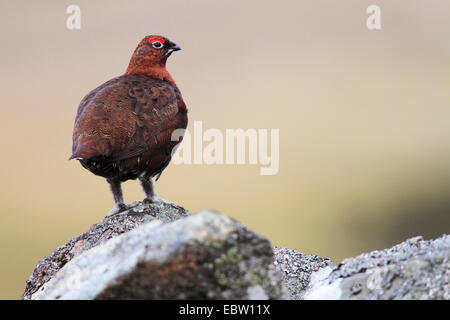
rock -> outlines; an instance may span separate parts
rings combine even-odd
[[[284,274],[283,283],[287,290],[288,298],[291,300],[298,300],[303,299],[303,297],[309,287],[311,276],[313,273],[319,271],[320,269],[333,266],[331,260],[313,255],[304,254],[292,249],[274,247],[274,265]]]
[[[66,264],[74,257],[118,235],[134,229],[138,226],[151,221],[156,220],[167,223],[188,216],[189,212],[185,209],[162,199],[152,204],[137,201],[131,209],[113,216],[107,217],[102,221],[94,225],[85,233],[77,237],[73,238],[65,244],[59,247],[48,256],[40,261],[30,277],[27,281],[23,299],[30,299],[31,295],[47,282]]]
[[[159,198],[155,203],[136,202],[130,210],[108,217],[93,226],[85,233],[62,245],[39,263],[26,283],[23,299],[450,299],[450,235],[445,235],[435,240],[426,241],[419,237],[410,239],[390,249],[366,253],[354,258],[346,259],[335,267],[329,259],[304,254],[291,249],[272,247],[267,239],[249,230],[242,224],[217,212],[205,211],[191,216],[185,209]]]
[[[426,241],[421,237],[412,238],[392,248],[363,254],[355,258],[346,259],[335,268],[327,267],[312,274],[310,287],[305,295],[305,299],[405,299],[450,299],[450,235],[445,235],[438,239]]]
[[[127,229],[134,229],[106,241],[92,241],[90,235],[86,238],[81,238],[71,244],[71,249],[58,249],[60,253],[70,253],[80,240],[85,240],[80,245],[75,257],[64,265],[59,271],[53,268],[53,277],[33,293],[28,289],[26,297],[33,299],[278,299],[284,297],[281,282],[281,276],[272,264],[273,258],[272,248],[268,240],[252,232],[240,223],[217,212],[205,211],[170,223],[163,223],[159,221],[137,222],[140,227],[131,226]],[[85,249],[86,243],[91,243],[89,251]],[[106,229],[96,226],[102,230],[99,234],[104,234]],[[129,212],[122,217],[128,221]],[[110,218],[120,219],[118,215]],[[169,210],[180,210],[174,207]]]

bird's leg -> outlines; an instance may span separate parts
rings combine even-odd
[[[124,211],[128,209],[128,207],[125,203],[124,204],[122,191],[121,184],[120,180],[112,179],[107,179],[107,181],[110,185],[110,188],[113,195],[114,203],[114,207],[108,212],[106,216],[110,216],[117,213]]]
[[[144,200],[145,201],[151,203],[155,201],[156,200],[156,196],[154,192],[153,183],[150,177],[142,176],[144,177],[140,177],[139,179],[141,182],[142,187],[146,197]]]

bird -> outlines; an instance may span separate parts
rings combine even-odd
[[[144,201],[151,203],[158,199],[154,191],[152,177],[157,181],[171,160],[172,153],[183,138],[183,132],[188,124],[187,109],[180,91],[166,67],[167,60],[172,53],[182,48],[162,35],[150,35],[143,38],[135,48],[125,73],[106,82],[91,91],[81,100],[76,114],[72,138],[72,154],[68,160],[78,160],[85,169],[98,176],[106,178],[113,196],[114,206],[107,214],[108,216],[128,210],[131,206],[124,202],[121,184],[126,181],[139,179],[145,195]],[[178,129],[176,136],[172,139],[172,134]]]

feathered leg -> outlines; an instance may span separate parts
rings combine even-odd
[[[111,179],[107,179],[107,181],[110,185],[110,188],[113,195],[114,203],[114,207],[108,212],[106,216],[110,216],[117,213],[128,210],[128,206],[124,203],[123,198],[121,183],[119,180]]]
[[[144,177],[140,177],[139,179],[141,182],[142,187],[146,197],[144,200],[144,201],[152,203],[153,202],[156,200],[156,196],[154,192],[153,183],[150,177],[142,176]]]

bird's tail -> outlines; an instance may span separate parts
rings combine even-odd
[[[81,135],[75,140],[73,145],[72,154],[68,160],[86,160],[94,157],[101,156],[107,156],[111,155],[112,149],[111,144],[108,139],[94,135]]]

